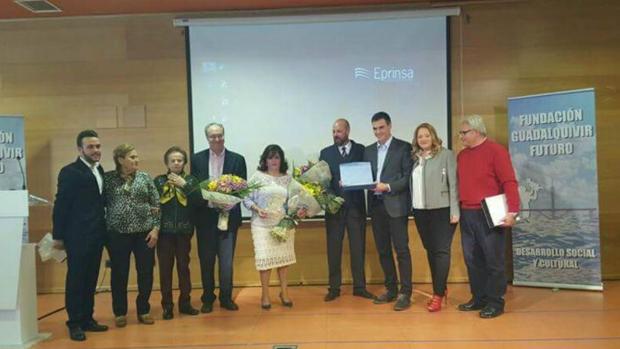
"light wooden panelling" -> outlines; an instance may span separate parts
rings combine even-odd
[[[187,149],[189,144],[185,47],[183,29],[172,27],[172,15],[84,18],[38,21],[0,22],[0,113],[25,115],[27,144],[28,176],[31,192],[51,199],[55,193],[57,173],[63,165],[76,159],[75,136],[81,129],[97,127],[104,147],[103,166],[112,170],[111,151],[117,145],[124,142],[135,143],[140,154],[142,168],[154,176],[165,171],[161,156],[169,146],[175,144]],[[620,204],[614,199],[620,195],[620,180],[618,175],[619,141],[615,134],[620,101],[618,97],[620,50],[620,30],[616,24],[620,4],[614,1],[553,0],[462,6],[462,15],[451,19],[451,58],[453,130],[457,129],[461,116],[476,113],[485,117],[491,136],[504,144],[507,140],[506,97],[594,86],[597,92],[598,141],[603,271],[606,278],[620,278],[620,263],[612,257],[612,251],[620,246],[617,230],[620,225]],[[324,226],[319,222],[303,223],[297,235],[298,264],[291,269],[291,283],[324,284],[327,280]],[[240,229],[235,261],[235,284],[254,285],[259,281],[253,263],[253,253],[249,228],[245,225]],[[38,291],[61,291],[64,286],[64,265],[38,264]],[[410,221],[410,244],[413,256],[414,282],[426,282],[430,280],[426,257],[413,223]],[[51,209],[38,207],[30,211],[31,240],[36,240],[51,229]],[[367,233],[366,273],[371,282],[382,282],[382,275],[369,225]],[[462,281],[467,278],[460,247],[460,234],[457,228],[453,248],[453,257],[450,281]],[[192,251],[192,275],[194,284],[199,286],[199,269],[195,245]],[[350,281],[348,250],[345,246],[343,274],[346,281]],[[125,128],[122,119],[126,112],[137,118]],[[452,131],[452,142],[459,150],[458,136]],[[140,122],[139,110],[145,113],[145,128]]]

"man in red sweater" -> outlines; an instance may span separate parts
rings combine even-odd
[[[515,225],[519,207],[518,185],[508,151],[502,146],[488,139],[484,122],[480,116],[474,115],[461,122],[459,136],[465,148],[457,155],[457,169],[461,214],[460,219],[463,251],[468,272],[472,296],[471,300],[458,306],[459,311],[470,311],[479,310],[481,318],[495,318],[504,312],[504,296],[506,289],[505,260],[505,228]],[[503,193],[507,196],[508,212],[501,227],[489,228],[481,208],[481,201],[487,197],[497,195]]]

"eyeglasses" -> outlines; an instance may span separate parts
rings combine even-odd
[[[224,137],[224,135],[222,134],[217,134],[213,135],[210,135],[206,137],[210,140],[214,140],[223,139]]]
[[[458,132],[460,136],[464,136],[470,132],[474,130],[470,129],[469,130],[465,130],[461,131]]]

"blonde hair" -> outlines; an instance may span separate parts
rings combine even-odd
[[[435,128],[431,124],[427,123],[423,123],[416,127],[413,135],[412,146],[412,159],[417,159],[422,150],[419,146],[417,142],[417,138],[419,130],[423,128],[427,129],[429,131],[431,138],[431,155],[434,155],[441,151],[442,144],[442,140],[438,136]]]
[[[113,151],[113,157],[117,172],[118,171],[120,171],[122,166],[121,165],[119,161],[119,158],[125,158],[127,154],[136,149],[134,145],[125,143],[117,146]]]

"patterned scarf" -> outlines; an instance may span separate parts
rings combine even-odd
[[[187,198],[184,192],[180,189],[175,186],[170,184],[167,181],[163,186],[162,194],[160,197],[160,204],[164,204],[169,201],[176,197],[179,203],[183,206],[187,206]],[[181,173],[181,177],[185,179],[186,175],[183,173]]]

